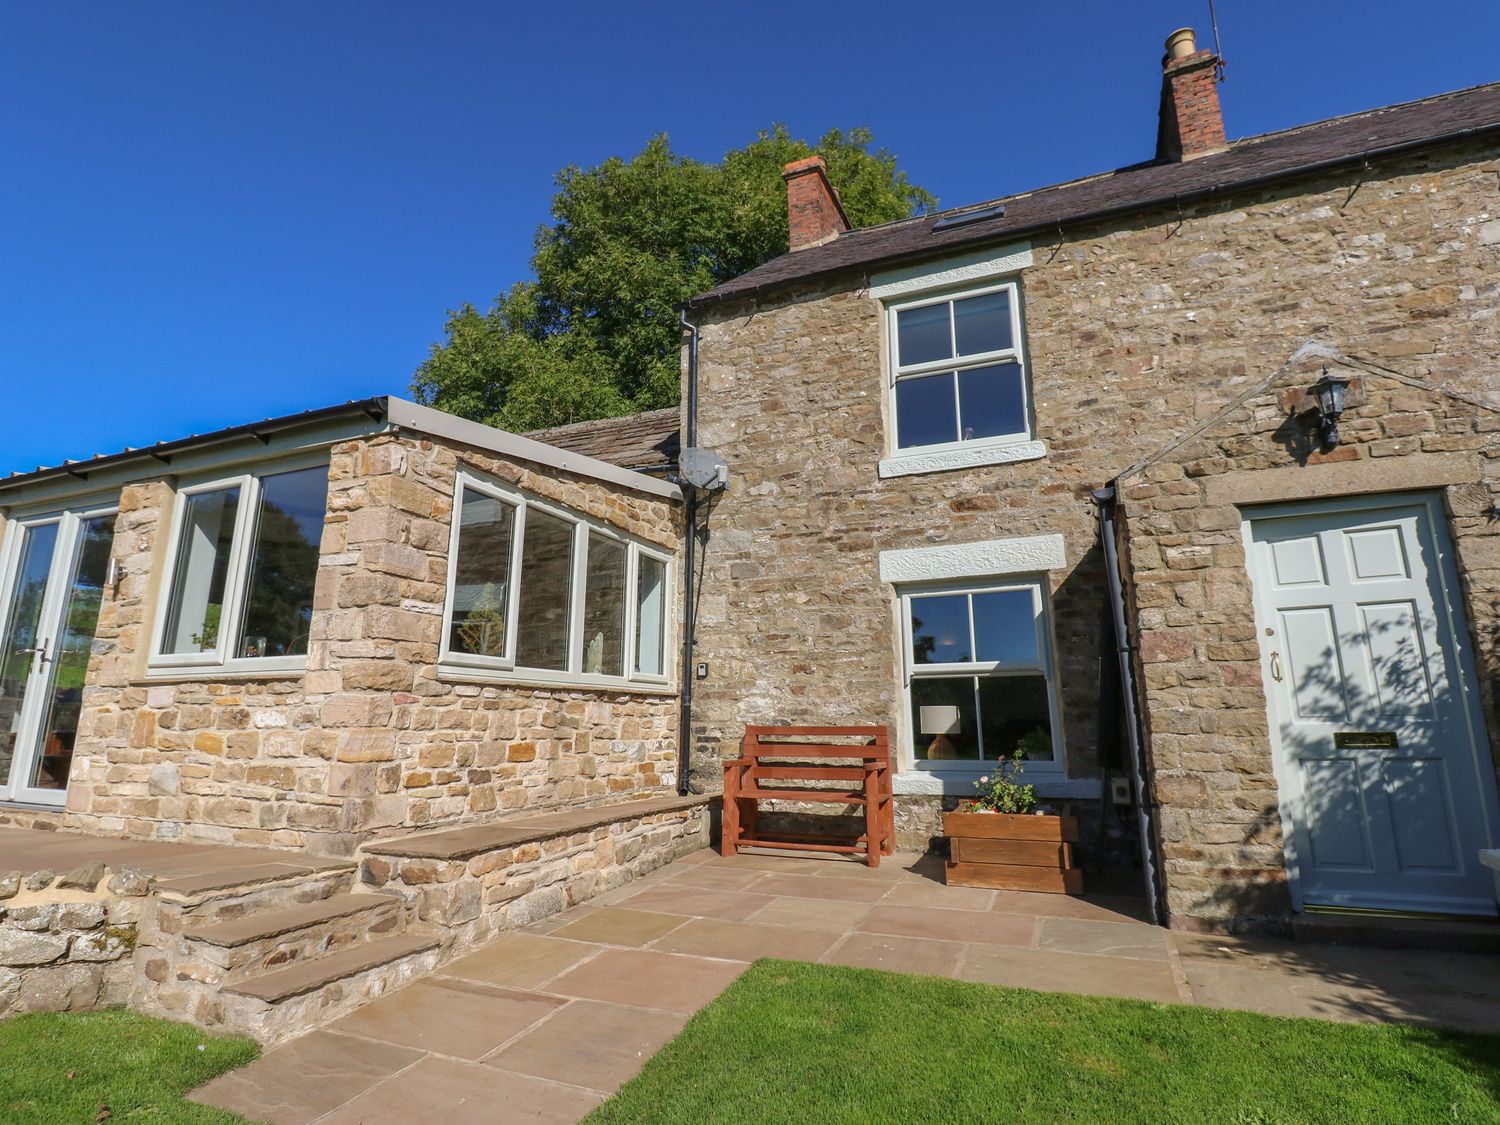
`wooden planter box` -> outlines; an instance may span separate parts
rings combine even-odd
[[[985,888],[1073,894],[1082,894],[1082,870],[1073,864],[1072,846],[1079,838],[1078,819],[1074,816],[952,812],[944,815],[944,833],[950,839],[951,857],[945,869],[946,884]]]

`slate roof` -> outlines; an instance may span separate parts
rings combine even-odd
[[[620,417],[582,422],[530,432],[524,436],[563,449],[579,453],[626,468],[648,470],[667,470],[676,466],[680,446],[678,409],[674,407]]]
[[[785,254],[686,302],[690,309],[835,274],[929,257],[1045,231],[1056,235],[1063,225],[1197,200],[1232,190],[1475,135],[1500,132],[1500,83],[1495,83],[1235,141],[1226,151],[1181,162],[1151,162],[954,210],[845,233],[825,245]],[[1003,204],[1004,215],[938,231],[932,229],[938,220]]]

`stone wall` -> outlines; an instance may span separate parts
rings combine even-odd
[[[1098,713],[1107,604],[1090,491],[1189,430],[1276,370],[1309,338],[1398,369],[1420,381],[1495,396],[1494,363],[1500,344],[1500,167],[1492,141],[1226,197],[1216,201],[1039,237],[1021,281],[1040,460],[882,480],[876,469],[885,449],[883,320],[865,276],[847,276],[705,309],[701,315],[699,443],[727,456],[733,483],[710,514],[696,658],[710,666],[694,697],[695,786],[719,786],[718,758],[733,753],[747,723],[904,723],[895,598],[877,574],[881,550],[1053,533],[1065,537],[1066,566],[1049,574],[1067,770],[1075,778],[1093,774],[1115,717]]]
[[[306,673],[245,677],[203,675],[170,683],[148,678],[145,659],[161,583],[173,492],[165,480],[140,481],[122,489],[114,549],[125,577],[101,610],[68,799],[69,827],[134,835],[298,847],[346,855],[363,835],[658,791],[675,781],[676,696],[635,691],[527,687],[451,677],[437,668],[455,475],[461,465],[601,520],[675,553],[678,515],[673,504],[599,482],[414,436],[385,433],[334,446]]]
[[[131,990],[131,960],[141,908],[150,881],[130,869],[109,876],[103,864],[90,864],[59,876],[53,871],[37,871],[24,876],[16,871],[0,874],[0,1017],[26,1012],[81,1011],[128,1001]]]
[[[1494,686],[1500,655],[1492,641],[1500,627],[1500,528],[1493,516],[1500,493],[1500,413],[1367,367],[1341,367],[1341,374],[1354,376],[1338,448],[1327,455],[1314,451],[1303,389],[1318,377],[1323,360],[1297,365],[1191,440],[1120,481],[1148,742],[1172,924],[1192,928],[1280,929],[1291,911],[1260,657],[1241,529],[1245,504],[1415,490],[1441,494],[1456,550],[1465,610],[1479,667],[1481,704],[1493,748],[1500,746]]]
[[[453,937],[450,954],[483,944],[504,931],[525,926],[607,892],[710,843],[711,811],[706,801],[686,808],[623,820],[584,831],[454,859],[437,859],[367,854],[361,861],[361,883],[378,891],[397,895],[414,911],[417,918]]]

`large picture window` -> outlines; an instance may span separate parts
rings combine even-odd
[[[971,768],[1001,756],[1048,764],[1057,762],[1056,710],[1045,595],[1039,581],[904,591],[901,596],[908,677],[908,713],[915,761],[934,768]]]
[[[1018,286],[1010,282],[962,293],[919,299],[888,306],[895,453],[960,447],[967,443],[1003,444],[1031,440],[1027,378],[1022,346]]]
[[[164,601],[151,665],[157,669],[215,666],[263,669],[302,667],[305,663],[327,496],[328,464],[243,475],[180,490]]]
[[[615,530],[464,472],[459,477],[450,552],[450,587],[447,600],[442,663],[473,671],[491,671],[514,679],[583,684],[666,683],[666,629],[668,557]]]

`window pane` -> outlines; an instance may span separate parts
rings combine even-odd
[[[636,670],[647,675],[664,675],[665,603],[666,564],[656,558],[641,554],[639,558],[637,590],[637,623]]]
[[[975,640],[979,661],[1037,662],[1038,658],[1034,595],[1030,589],[973,594]]]
[[[465,487],[460,497],[458,545],[456,553],[452,618],[448,641],[450,652],[499,657],[505,656],[509,585],[515,514],[514,506]]]
[[[958,438],[953,373],[944,373],[898,381],[895,388],[898,447],[909,448],[951,442]]]
[[[245,658],[306,654],[327,496],[328,469],[327,465],[262,477],[241,637],[234,656]]]
[[[519,616],[516,643],[516,664],[529,668],[563,670],[567,669],[574,525],[531,507],[526,514],[523,540],[519,595]]]
[[[1030,676],[999,676],[981,677],[979,681],[980,706],[983,726],[985,758],[992,759],[1002,756],[1035,760],[1051,760],[1053,756],[1051,717],[1046,679],[1040,675]]]
[[[627,548],[621,543],[591,532],[589,536],[584,606],[583,673],[623,675]]]
[[[955,301],[953,306],[958,355],[974,355],[1013,347],[1008,290],[994,293]]]
[[[899,363],[902,367],[949,358],[953,355],[949,316],[949,304],[943,303],[897,312],[897,327]]]
[[[959,372],[959,396],[963,440],[1028,432],[1021,368],[1017,363],[1007,363]]]
[[[217,647],[225,585],[240,494],[239,486],[187,496],[162,643],[162,654],[187,654],[211,650]]]
[[[80,522],[78,556],[71,576],[59,635],[53,640],[52,677],[40,751],[27,784],[36,788],[57,790],[66,789],[81,711],[81,702],[99,614],[114,532],[115,515],[92,517]]]
[[[5,612],[6,631],[0,645],[0,785],[7,784],[17,744],[21,711],[28,682],[38,662],[38,655],[31,650],[36,646],[42,605],[58,536],[58,524],[53,522],[22,530],[22,549],[15,580]]]
[[[911,601],[911,616],[913,659],[916,664],[965,662],[971,660],[967,594],[914,597]]]
[[[919,760],[977,759],[979,755],[975,703],[975,681],[973,677],[938,677],[934,678],[913,678],[910,691],[915,757]]]

